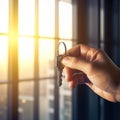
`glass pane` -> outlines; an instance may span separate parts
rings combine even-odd
[[[60,120],[72,120],[71,112],[72,108],[72,98],[71,100],[72,92],[70,88],[69,90],[68,84],[64,79],[63,77],[62,85],[59,90],[60,90],[60,103],[59,104],[60,108],[59,112]],[[67,50],[71,48],[72,46],[72,41],[62,41],[65,42],[67,49]],[[63,49],[64,49],[62,45],[61,44],[60,50]],[[64,76],[64,72],[63,70],[63,74]]]
[[[2,84],[1,86],[0,84],[0,120],[7,120],[7,85],[6,84]]]
[[[34,86],[33,82],[29,82],[31,81],[27,82],[21,82],[19,85],[19,110],[18,108],[19,114],[19,120],[33,120],[33,103],[34,99],[33,94],[33,84]]]
[[[0,0],[0,33],[8,32],[8,10],[9,12],[8,7],[8,0]]]
[[[72,37],[72,5],[69,3],[65,3],[67,2],[60,1],[59,4],[59,37],[62,38],[71,39]]]
[[[72,92],[70,88],[69,90],[68,84],[68,82],[67,84],[64,80],[63,83],[63,84],[60,88],[60,103],[59,104],[60,108],[59,112],[60,120],[72,120],[72,114],[71,116],[72,110],[71,112],[72,108]]]
[[[48,80],[40,80],[40,92],[39,90],[40,95],[38,96],[40,96],[39,100],[41,101],[39,101],[40,105],[39,110],[40,108],[40,120],[53,120],[54,112],[54,81],[52,78],[51,80],[47,79]]]
[[[19,46],[19,57],[18,55],[19,59],[19,79],[24,79],[33,78],[34,74],[34,39],[30,38],[26,38],[20,37],[19,40],[18,44]]]
[[[19,4],[18,2],[19,8],[18,18],[19,24],[18,22],[19,28],[19,34],[24,34],[31,35],[32,34],[33,36],[34,32],[34,25],[35,11],[35,0],[19,0]]]
[[[0,36],[0,81],[6,81],[8,77],[8,37],[4,36]]]
[[[39,71],[40,77],[50,77],[54,75],[54,67],[55,59],[54,61],[55,47],[55,41],[54,40],[44,39],[40,39],[39,42],[39,64],[40,62],[39,67],[40,73]]]
[[[51,37],[52,36],[53,37],[55,33],[55,0],[39,0],[39,35],[44,36]]]

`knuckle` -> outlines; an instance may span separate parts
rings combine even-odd
[[[78,63],[78,59],[77,58],[73,58],[71,64],[72,65],[74,65]]]

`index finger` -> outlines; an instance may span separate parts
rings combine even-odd
[[[67,51],[67,55],[74,56],[75,57],[81,55],[87,54],[87,53],[91,48],[89,46],[82,44],[78,44],[80,45],[77,45]],[[94,49],[93,47],[92,49]]]
[[[93,57],[93,59],[96,54],[98,50],[95,48],[93,48],[83,44],[78,44],[80,45],[77,45],[67,51],[67,55],[70,56],[75,57],[79,57],[84,59],[88,58],[86,59],[91,59],[89,58]]]

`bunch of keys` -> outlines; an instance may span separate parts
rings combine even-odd
[[[59,42],[57,50],[57,59],[56,57],[57,61],[57,66],[56,64],[57,68],[57,78],[58,86],[60,87],[62,84],[62,74],[64,67],[64,66],[61,62],[62,60],[66,55],[67,48],[65,43],[63,42]],[[60,54],[59,48],[62,43],[64,46],[64,54]]]
[[[58,86],[60,87],[62,84],[62,79],[63,77],[62,73],[63,73],[64,66],[61,62],[64,57],[66,56],[67,48],[65,43],[64,42],[60,42],[58,45],[57,54],[57,78]],[[73,73],[74,79],[76,79],[78,84],[83,84],[90,81],[88,80],[87,76],[81,71],[78,71],[78,72]],[[64,54],[60,54],[59,49],[59,48],[62,43],[64,46]]]

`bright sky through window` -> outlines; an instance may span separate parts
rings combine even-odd
[[[33,77],[34,71],[33,73],[34,65],[34,38],[31,38],[19,37],[18,44],[18,52],[19,72],[19,76],[23,76],[23,78],[32,77]],[[47,5],[45,0],[40,0],[39,3],[38,16],[39,22],[38,26],[39,30],[39,35],[45,37],[55,37],[55,1],[51,0],[47,1]],[[18,31],[19,35],[34,35],[35,27],[35,1],[33,0],[19,0],[18,5]],[[62,1],[60,1],[59,4],[59,36],[60,38],[64,38],[71,39],[72,37],[72,12],[72,8],[71,4],[66,3]],[[54,40],[48,40],[41,38],[40,39],[39,49],[40,51],[40,62],[41,60],[40,66],[46,65],[50,63],[43,63],[46,61],[53,61],[54,57],[54,48],[55,44],[52,41]],[[0,22],[0,31],[3,32],[7,32],[8,30],[8,1],[6,0],[0,0],[0,17],[3,18],[3,22]],[[7,55],[6,51],[8,50],[5,48],[9,46],[5,45],[7,38],[4,40],[4,44],[1,44],[0,44],[2,51],[1,55],[0,60],[2,64],[6,65],[6,63],[3,59],[7,60]],[[46,46],[50,48],[50,50],[47,50]],[[24,72],[26,71],[29,71],[29,73]],[[5,38],[2,37],[1,39],[5,39]],[[4,15],[3,13],[2,11],[4,11]],[[4,69],[0,69],[1,71]],[[1,56],[5,55],[4,56],[4,57]],[[50,60],[47,59],[51,58],[50,59]],[[29,5],[28,3],[29,1]]]
[[[19,8],[18,12],[19,10],[18,16],[19,22],[18,26],[19,30],[19,34],[27,35],[25,34],[30,35],[34,35],[34,27],[35,13],[35,0],[19,0],[18,6],[19,4]]]
[[[8,22],[9,24],[8,19],[8,0],[0,0],[0,33],[7,33],[8,31]]]
[[[20,120],[24,119],[29,120],[36,116],[36,109],[34,112],[34,107],[39,109],[40,113],[37,113],[38,117],[40,114],[40,119],[44,119],[47,120],[51,118],[53,120],[54,114],[56,114],[54,105],[55,101],[55,96],[59,95],[60,100],[58,105],[61,106],[59,111],[61,111],[59,117],[60,120],[65,120],[67,116],[71,120],[71,111],[69,110],[71,106],[71,100],[64,100],[64,95],[71,97],[71,90],[65,88],[68,92],[64,92],[64,86],[60,90],[60,94],[54,94],[56,84],[55,83],[56,78],[55,71],[55,56],[56,42],[61,41],[65,42],[67,49],[71,48],[72,44],[72,5],[67,1],[62,0],[55,1],[57,0],[17,0],[19,1],[13,0],[0,0],[0,60],[0,82],[6,86],[3,91],[5,91],[5,95],[1,93],[0,98],[4,98],[7,102],[6,107],[0,100],[0,104],[3,105],[2,110],[6,110],[7,106],[11,101],[8,104],[9,98],[5,97],[6,96],[10,97],[12,100],[11,91],[9,96],[9,89],[13,89],[12,94],[15,94],[16,99],[15,102],[19,99],[17,107],[18,109],[18,119]],[[14,89],[9,86],[9,80],[11,85],[15,85]],[[61,113],[63,109],[66,109],[65,114]],[[11,109],[13,110],[14,108],[9,108],[8,113]],[[6,112],[5,116],[9,117]],[[14,93],[18,90],[17,94]],[[64,105],[69,104],[67,107]],[[45,106],[43,103],[44,100]],[[54,33],[58,33],[57,35]],[[63,47],[59,49],[63,49]]]

